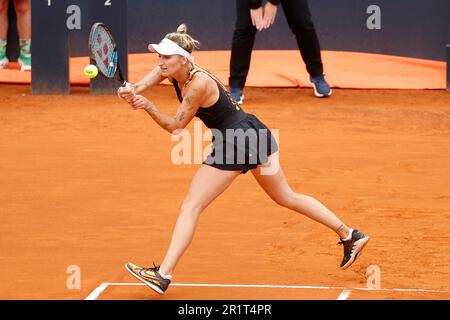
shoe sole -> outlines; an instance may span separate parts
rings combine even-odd
[[[6,69],[7,65],[8,65],[9,61],[7,58],[3,58],[5,59],[0,60],[0,69]]]
[[[20,70],[23,71],[31,71],[31,65],[25,65],[23,61],[19,58],[18,61],[21,68]]]
[[[164,293],[159,287],[146,280],[138,275],[133,271],[129,268],[127,264],[125,264],[125,267],[128,272],[136,278],[144,283],[156,292],[161,295],[165,294]]]
[[[340,268],[344,270],[351,266],[361,252],[362,250],[368,242],[370,238],[370,237],[367,236],[359,240],[354,243],[354,250],[350,257],[349,261],[343,266]]]
[[[315,96],[321,98],[327,97],[331,96],[333,91],[332,90],[330,87],[330,92],[327,94],[322,94],[318,92],[315,84],[308,79],[308,81],[312,87],[313,87]]]

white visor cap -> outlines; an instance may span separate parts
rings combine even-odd
[[[158,44],[149,44],[148,48],[150,52],[154,52],[158,53],[162,55],[180,55],[187,58],[190,62],[194,62],[194,59],[192,55],[170,39],[165,38]]]

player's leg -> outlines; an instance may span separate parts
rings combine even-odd
[[[9,0],[0,0],[0,39],[6,39],[7,37],[8,25],[9,21],[8,16],[8,12]]]
[[[22,39],[31,39],[31,7],[30,0],[14,0],[14,5],[17,17],[17,26],[19,37]]]
[[[256,27],[252,25],[250,13],[250,6],[249,1],[236,0],[236,22],[232,42],[230,65],[230,75],[229,80],[230,92],[232,96],[238,103],[242,103],[244,98],[243,91],[249,70],[251,58],[251,53],[253,48],[256,32]]]
[[[357,231],[349,228],[331,211],[319,201],[312,197],[294,192],[290,187],[279,164],[278,155],[276,152],[269,157],[270,166],[277,169],[269,171],[265,170],[267,165],[260,166],[252,171],[252,173],[259,184],[263,189],[277,204],[300,213],[320,223],[337,233],[343,242],[344,246],[344,258],[341,267],[345,269],[351,264],[367,241],[368,237]]]
[[[314,87],[316,96],[322,97],[331,95],[332,91],[328,84],[324,79],[320,43],[312,20],[308,2],[307,0],[282,0],[281,3],[289,26],[296,38],[299,49],[307,70],[310,76],[310,80]]]
[[[19,36],[20,52],[19,62],[21,66],[21,70],[31,70],[31,7],[30,0],[14,0],[14,4],[17,17],[17,27]]]
[[[317,200],[309,196],[297,193],[292,190],[288,184],[282,169],[276,162],[279,162],[277,154],[274,154],[269,157],[270,165],[278,168],[276,171],[266,175],[263,171],[267,165],[262,165],[252,171],[252,173],[259,184],[268,195],[278,204],[284,207],[291,209],[309,217],[314,220],[326,226],[339,234],[341,238],[347,237],[349,230],[340,219],[335,216],[332,212]]]
[[[0,69],[2,69],[7,65],[8,61],[7,57],[6,56],[7,36],[8,26],[9,21],[8,18],[8,8],[9,0],[0,0]]]
[[[168,275],[172,273],[178,261],[192,240],[200,214],[211,202],[225,190],[240,173],[239,171],[228,171],[222,170],[203,164],[193,178],[187,194],[181,206],[179,214],[168,250],[164,259],[161,265],[161,270]]]
[[[179,214],[166,255],[160,266],[156,266],[152,268],[142,268],[131,263],[126,264],[127,270],[134,276],[145,283],[157,292],[163,294],[169,286],[171,278],[176,265],[186,249],[192,241],[201,212],[218,196],[226,189],[239,174],[239,171],[226,171],[217,169],[207,165],[202,165],[193,178],[187,194],[181,206]]]

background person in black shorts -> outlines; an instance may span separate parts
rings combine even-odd
[[[135,109],[144,109],[159,126],[170,133],[175,134],[180,133],[195,116],[200,118],[208,128],[216,132],[213,138],[213,152],[197,171],[193,178],[187,194],[182,204],[167,253],[161,265],[148,268],[143,268],[128,262],[125,267],[133,276],[142,281],[161,295],[167,290],[177,263],[191,242],[201,213],[214,199],[224,192],[237,176],[250,170],[258,183],[273,200],[280,205],[298,212],[326,226],[338,234],[344,247],[344,257],[340,267],[344,269],[350,266],[370,238],[354,229],[349,228],[327,208],[314,198],[294,192],[288,184],[279,163],[276,143],[267,127],[256,117],[243,111],[230,96],[223,85],[211,74],[195,64],[191,52],[198,47],[198,42],[187,34],[185,26],[181,25],[176,32],[170,33],[158,44],[149,44],[149,51],[158,53],[158,66],[136,84],[119,88],[118,95],[125,100]],[[153,102],[138,94],[162,81],[166,78],[173,83],[180,103],[176,117],[160,112]],[[258,133],[254,141],[250,140],[242,145],[233,138],[219,141],[220,134],[228,130],[245,132],[249,130]],[[242,162],[234,157],[218,156],[225,150],[227,154],[230,146],[245,156]],[[260,130],[266,134],[259,136]]]
[[[313,86],[316,97],[326,97],[331,95],[332,91],[324,77],[319,40],[313,24],[307,0],[270,0],[263,6],[263,0],[236,0],[236,8],[237,18],[232,43],[232,48],[230,64],[230,75],[229,80],[230,92],[232,96],[239,104],[243,103],[244,98],[243,91],[250,66],[251,54],[253,48],[256,32],[270,27],[273,23],[276,16],[278,6],[281,2],[289,26],[296,38],[299,49],[307,70],[310,76],[309,81]]]

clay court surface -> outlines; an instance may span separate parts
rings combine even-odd
[[[296,191],[317,197],[346,222],[371,236],[371,240],[358,261],[349,270],[339,270],[342,250],[334,233],[298,214],[277,206],[263,192],[250,174],[242,175],[203,213],[194,241],[176,269],[174,284],[163,297],[138,283],[122,267],[128,260],[142,266],[161,261],[167,247],[180,204],[199,164],[175,165],[171,160],[171,150],[177,144],[142,111],[134,111],[115,96],[92,96],[86,87],[73,87],[71,96],[31,96],[29,86],[0,85],[0,299],[85,299],[97,289],[96,299],[335,299],[348,292],[347,299],[450,299],[450,94],[444,91],[336,90],[330,99],[315,99],[310,89],[247,89],[244,110],[255,114],[271,128],[279,129],[280,159],[289,182]],[[178,106],[173,89],[167,86],[160,86],[145,94],[163,110],[174,114]],[[382,290],[366,290],[366,269],[371,265],[380,266]],[[81,272],[81,289],[69,290],[66,285],[69,274],[65,272],[70,265],[79,265]]]

